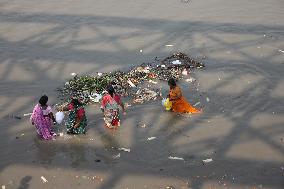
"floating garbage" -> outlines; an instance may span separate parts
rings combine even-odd
[[[137,125],[142,128],[146,128],[148,126],[144,123],[141,123]]]
[[[161,96],[161,93],[160,92],[156,92],[147,88],[141,88],[143,89],[138,89],[136,93],[132,95],[134,96],[133,104],[134,103],[141,103],[141,104],[147,101],[154,100],[155,100],[159,97],[157,96]]]
[[[172,64],[177,65],[183,64],[178,60],[176,60],[172,62]]]
[[[133,87],[137,87],[132,83],[133,82],[129,80],[127,81],[130,86]]]
[[[4,185],[2,185],[2,189],[6,189],[6,186]]]
[[[172,47],[174,46],[170,44],[168,44],[164,46],[168,47]]]
[[[279,52],[284,53],[284,50],[280,50],[279,48]]]
[[[147,138],[147,141],[153,140],[157,138],[158,137],[151,137]]]
[[[59,133],[58,132],[58,136],[62,137],[63,136],[64,136],[63,132]]]
[[[93,93],[95,94],[90,95],[90,99],[95,103],[97,103],[102,99],[102,95],[97,93]]]
[[[98,75],[87,75],[79,76],[75,73],[70,73],[74,77],[68,81],[61,87],[58,88],[59,96],[62,100],[67,101],[71,96],[74,97],[80,98],[84,104],[92,103],[97,103],[98,101],[94,95],[97,94],[101,94],[105,89],[107,85],[111,84],[115,88],[116,92],[122,96],[128,96],[132,97],[137,98],[136,91],[132,88],[137,88],[141,89],[139,85],[147,81],[154,84],[159,80],[166,81],[172,78],[177,80],[181,80],[191,69],[204,67],[204,64],[195,60],[183,53],[178,52],[169,56],[164,59],[160,60],[156,57],[154,61],[149,63],[144,63],[138,66],[133,67],[126,71],[116,71],[108,73],[98,73]],[[141,95],[145,97],[150,95],[148,94],[142,94],[149,91],[143,89]],[[157,98],[150,98],[146,97],[150,100],[156,100]],[[192,82],[196,79],[192,79],[188,82]],[[140,99],[136,101],[145,101]]]
[[[186,82],[191,82],[191,83],[195,81],[196,79],[192,77],[191,77],[187,79],[186,78]]]
[[[176,189],[172,186],[166,186],[166,189]]]
[[[138,52],[142,53],[144,51],[142,49]]]
[[[210,101],[209,97],[206,97],[206,101],[209,102]]]
[[[22,115],[24,116],[22,117],[30,116],[33,114],[31,113],[27,113]]]
[[[209,163],[213,161],[213,159],[209,158],[211,159],[207,159],[201,161],[204,163]]]
[[[183,76],[184,75],[188,75],[188,73],[186,69],[182,71]]]
[[[200,102],[198,102],[193,105],[194,106],[196,106],[200,104]]]
[[[41,176],[41,180],[44,182],[42,183],[45,183],[49,181],[43,176]]]
[[[150,83],[157,84],[157,82],[152,80],[147,81]]]
[[[126,148],[118,148],[118,150],[128,152],[130,152],[130,149]]]
[[[169,156],[168,159],[175,160],[183,160],[184,162],[184,158],[178,157]]]

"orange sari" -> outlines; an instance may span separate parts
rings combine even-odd
[[[182,94],[181,88],[177,86],[173,89],[170,89],[169,96],[172,103],[172,110],[173,112],[184,113],[200,113],[201,111],[195,108],[190,104],[187,101]]]

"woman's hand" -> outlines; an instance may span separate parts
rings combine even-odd
[[[78,123],[74,125],[73,128],[78,128],[80,125],[80,123]]]

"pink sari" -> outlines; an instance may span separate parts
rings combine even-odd
[[[104,116],[105,126],[112,129],[120,126],[120,118],[119,109],[118,105],[121,104],[121,99],[119,95],[115,94],[114,95],[112,98],[111,95],[108,94],[104,96],[101,103],[101,108],[105,109],[104,110]]]
[[[31,114],[30,120],[35,126],[38,134],[42,139],[47,140],[53,139],[54,135],[55,134],[51,131],[52,119],[47,115],[46,111],[50,111],[51,113],[51,109],[48,105],[47,110],[43,110],[41,106],[42,105],[37,104],[34,108],[33,111],[32,116]]]

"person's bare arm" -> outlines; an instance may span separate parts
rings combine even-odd
[[[55,124],[56,122],[56,120],[52,112],[50,114],[49,112],[49,116],[53,121]]]
[[[75,121],[75,123],[73,127],[76,128],[78,128],[79,127],[82,120],[83,119],[81,119],[77,117]]]

